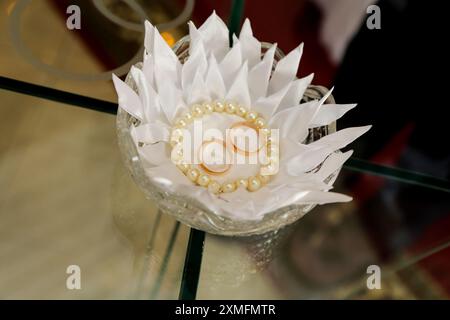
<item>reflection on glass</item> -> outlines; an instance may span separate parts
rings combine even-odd
[[[182,274],[188,231],[188,227],[178,225],[171,217],[159,215],[154,204],[147,200],[137,188],[123,166],[116,143],[114,127],[114,116],[63,105],[1,90],[0,127],[0,274],[0,299],[76,299],[177,298]],[[69,290],[65,284],[68,278],[67,267],[77,265],[81,271],[81,290]]]
[[[450,237],[447,230],[450,219],[447,193],[410,185],[373,176],[357,174],[345,170],[337,190],[345,190],[356,198],[352,203],[328,205],[317,207],[294,225],[273,234],[250,238],[224,238],[207,235],[202,270],[200,276],[198,297],[231,298],[280,298],[299,299],[322,298],[443,298],[449,285],[445,274],[435,269],[449,253]],[[369,290],[367,286],[368,273],[367,268],[373,264],[381,268],[381,290]]]

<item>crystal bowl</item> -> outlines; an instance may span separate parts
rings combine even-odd
[[[119,107],[116,119],[118,142],[124,163],[138,186],[144,192],[145,196],[155,202],[161,211],[173,216],[179,221],[193,228],[220,235],[231,236],[247,236],[265,233],[271,231],[277,230],[298,220],[315,207],[315,204],[301,205],[290,205],[268,213],[260,220],[236,220],[221,216],[212,211],[196,200],[164,189],[159,185],[155,184],[145,172],[144,168],[139,158],[138,152],[130,134],[130,128],[138,123],[138,120]],[[330,125],[311,129],[305,143],[309,143],[319,139],[323,136],[336,131],[336,123]],[[172,48],[182,63],[189,57],[189,35],[177,42]],[[323,97],[328,90],[321,86],[309,86],[301,102],[305,102]],[[275,54],[274,68],[276,64],[285,54],[278,48]],[[125,81],[130,87],[137,91],[135,84],[129,73]],[[262,54],[270,48],[271,44],[262,42]],[[326,182],[332,180],[339,172],[339,170],[326,179]],[[331,95],[325,103],[335,103]],[[141,67],[140,63],[135,67]]]

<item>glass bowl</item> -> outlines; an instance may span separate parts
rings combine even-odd
[[[138,120],[119,107],[116,120],[118,141],[119,146],[125,165],[136,183],[149,199],[155,202],[161,211],[170,215],[181,222],[193,228],[220,235],[231,236],[246,236],[255,235],[277,230],[298,220],[314,208],[315,204],[301,205],[290,205],[268,213],[260,220],[235,220],[221,216],[212,211],[196,200],[164,189],[159,185],[155,184],[145,172],[130,133],[130,127],[138,124]],[[333,122],[331,125],[311,129],[305,143],[309,143],[337,130]],[[189,35],[178,41],[173,47],[182,64],[189,57]],[[321,86],[310,86],[306,91],[302,101],[303,102],[321,98],[328,90]],[[276,64],[285,54],[278,48],[275,54],[274,68]],[[135,84],[129,73],[125,82],[137,92]],[[262,54],[270,48],[272,44],[262,42]],[[331,181],[339,172],[339,170],[327,178],[325,182]],[[331,95],[325,103],[335,103]],[[140,68],[142,64],[138,63],[136,67]]]

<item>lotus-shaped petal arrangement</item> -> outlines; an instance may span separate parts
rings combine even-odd
[[[307,144],[307,138],[311,129],[326,126],[333,123],[357,105],[353,104],[325,104],[331,90],[320,99],[300,103],[313,78],[312,74],[300,79],[296,77],[303,50],[303,43],[276,62],[277,45],[273,44],[262,50],[264,44],[254,38],[249,19],[245,21],[238,37],[233,35],[232,47],[229,43],[229,30],[223,21],[214,13],[198,28],[189,21],[189,43],[188,54],[181,58],[169,47],[155,27],[146,21],[145,50],[142,64],[130,70],[129,81],[124,82],[114,75],[113,80],[118,96],[119,108],[127,112],[133,120],[129,125],[129,131],[143,171],[150,181],[167,195],[176,194],[195,201],[203,208],[222,218],[238,221],[261,221],[268,213],[287,207],[351,201],[351,197],[330,191],[335,178],[329,178],[339,170],[352,153],[339,151],[371,128],[368,126],[347,128],[324,136]],[[207,161],[204,152],[211,149],[209,155],[238,155],[245,160],[256,154],[263,154],[264,162],[246,163]],[[256,134],[258,146],[251,149],[247,140],[235,137],[246,130]],[[199,125],[203,130],[197,145],[191,141]],[[221,138],[204,134],[209,130],[224,134]],[[184,156],[188,153],[192,154],[189,160]]]

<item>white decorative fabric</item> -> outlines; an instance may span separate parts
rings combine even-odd
[[[331,192],[332,183],[324,183],[324,179],[341,167],[352,153],[335,153],[369,130],[370,126],[344,129],[307,145],[302,143],[308,134],[308,129],[329,124],[351,110],[356,105],[323,105],[327,95],[322,100],[299,104],[307,86],[311,83],[313,75],[300,79],[296,77],[303,49],[303,43],[280,60],[270,77],[276,44],[261,57],[261,43],[254,38],[249,20],[244,23],[239,38],[235,37],[233,46],[229,49],[228,28],[214,12],[201,27],[197,28],[190,21],[189,30],[191,39],[190,56],[184,64],[180,63],[174,53],[161,36],[156,28],[146,21],[145,51],[142,70],[132,67],[131,74],[138,87],[137,93],[113,74],[113,80],[118,96],[119,106],[134,117],[140,120],[140,125],[130,130],[150,179],[171,191],[192,197],[220,215],[237,219],[258,220],[269,212],[291,204],[329,203],[351,201],[349,196]],[[244,188],[232,193],[214,194],[207,189],[193,184],[171,161],[169,139],[170,128],[174,125],[174,120],[188,110],[189,105],[218,99],[229,99],[264,115],[272,129],[280,129],[280,170],[269,183],[256,192],[249,192]],[[218,116],[211,116],[205,125],[219,128],[224,125]],[[248,168],[235,170],[233,175],[237,176]],[[321,164],[320,170],[310,171]]]

